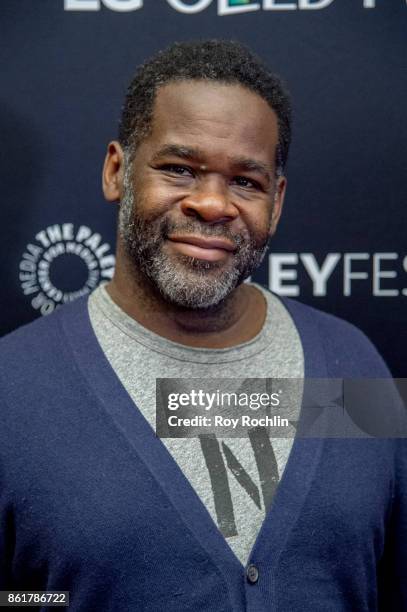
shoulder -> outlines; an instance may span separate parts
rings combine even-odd
[[[75,397],[84,397],[85,384],[82,379],[73,354],[69,338],[75,327],[72,321],[79,320],[78,325],[83,327],[87,310],[87,299],[80,298],[74,303],[62,306],[52,314],[40,318],[16,330],[0,339],[0,447],[5,444],[4,436],[9,436],[11,440],[20,440],[21,444],[20,436],[28,436],[42,428],[53,427],[52,423],[62,419],[67,406],[75,411]]]
[[[87,309],[87,302],[83,297],[74,303],[62,306],[53,313],[38,319],[13,331],[0,339],[0,376],[6,383],[11,380],[23,379],[36,373],[49,372],[58,367],[63,360],[64,348],[65,344],[61,326],[64,320],[70,317],[82,317]]]
[[[374,345],[361,330],[351,323],[331,314],[322,311],[293,299],[280,297],[282,302],[290,314],[297,328],[303,343],[308,350],[320,343],[327,361],[329,374],[351,377],[390,377],[390,371]]]

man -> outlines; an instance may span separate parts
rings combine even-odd
[[[211,41],[174,45],[145,64],[134,77],[125,102],[118,141],[110,142],[103,171],[103,188],[107,200],[120,203],[116,272],[113,281],[90,296],[6,337],[1,344],[1,375],[2,379],[0,588],[69,591],[71,610],[261,611],[407,609],[405,464],[404,445],[385,439],[266,438],[262,430],[244,439],[219,440],[214,434],[187,439],[159,439],[154,435],[156,379],[231,379],[389,377],[388,369],[367,339],[349,324],[295,302],[280,299],[253,283],[243,283],[260,264],[280,218],[286,187],[285,169],[290,139],[290,103],[282,84],[248,50],[236,43]]]

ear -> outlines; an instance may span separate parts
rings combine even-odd
[[[269,236],[273,236],[276,230],[282,211],[286,189],[287,183],[287,179],[283,176],[279,176],[276,182],[276,187],[274,197],[272,214],[270,224]]]
[[[106,199],[111,202],[120,201],[122,194],[122,187],[124,167],[123,160],[124,159],[123,150],[118,141],[113,141],[109,143],[103,168],[102,179],[103,192]]]

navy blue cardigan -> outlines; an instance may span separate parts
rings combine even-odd
[[[0,589],[70,590],[72,612],[93,610],[106,612],[145,611],[247,611],[312,612],[407,610],[407,460],[404,440],[383,439],[296,439],[280,484],[249,559],[259,570],[259,580],[253,585],[245,579],[245,568],[239,563],[181,470],[135,406],[112,370],[92,331],[84,298],[3,338],[0,345]],[[299,330],[305,352],[305,377],[389,377],[386,366],[365,336],[349,324],[291,300],[284,300]]]

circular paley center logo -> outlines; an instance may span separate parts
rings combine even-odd
[[[73,223],[64,223],[50,226],[36,234],[34,243],[27,244],[19,265],[19,278],[24,295],[31,296],[31,305],[43,315],[50,314],[60,305],[74,300],[91,292],[101,281],[112,279],[115,263],[115,258],[108,243],[104,242],[100,234],[93,232],[87,225],[81,225],[76,228]]]

